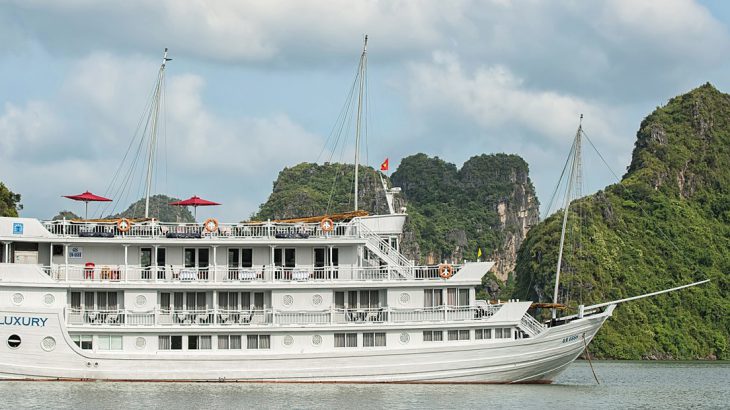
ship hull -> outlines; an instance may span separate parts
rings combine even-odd
[[[550,383],[579,356],[612,312],[612,307],[607,311],[548,328],[536,337],[503,341],[484,341],[440,342],[433,347],[408,349],[402,346],[376,351],[361,349],[317,354],[292,352],[280,353],[238,352],[234,354],[218,351],[181,355],[177,352],[162,352],[135,354],[127,352],[94,353],[80,350],[70,338],[61,313],[14,311],[1,312],[7,317],[22,315],[47,318],[44,327],[24,327],[2,326],[2,337],[17,333],[24,342],[16,349],[4,347],[5,353],[0,355],[0,379],[145,381],[190,381],[338,383]],[[51,335],[58,342],[50,352],[41,341]]]

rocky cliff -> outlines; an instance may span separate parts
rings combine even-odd
[[[730,359],[730,96],[707,84],[675,98],[648,116],[639,128],[630,166],[620,183],[608,187],[571,205],[559,300],[572,306],[622,298],[711,278],[710,284],[649,299],[622,304],[598,335],[591,350],[599,357],[630,359],[655,358],[696,359]],[[516,290],[513,297],[551,302],[562,215],[561,211],[532,228],[518,253]]]
[[[396,197],[396,209],[406,206],[409,215],[401,248],[405,256],[423,263],[431,264],[448,261],[476,260],[479,247],[483,254],[482,259],[493,259],[497,261],[494,289],[498,289],[515,267],[516,253],[528,229],[538,221],[538,203],[529,177],[527,164],[518,156],[501,154],[476,156],[470,159],[459,169],[453,164],[421,154],[404,158],[388,184],[402,187],[402,195]],[[273,185],[272,194],[252,218],[257,220],[291,218],[300,216],[321,215],[353,210],[353,190],[352,186],[354,169],[353,165],[303,163],[281,171]],[[362,166],[360,170],[360,208],[372,213],[388,213],[379,175],[373,168]]]
[[[530,227],[539,221],[539,205],[533,187],[528,175],[528,166],[519,156],[500,154],[474,156],[464,163],[461,169],[436,157],[429,157],[423,153],[404,158],[392,177],[393,184],[402,187],[411,217],[407,233],[412,235],[413,244],[404,250],[411,258],[428,263],[437,263],[444,260],[457,261],[465,259],[475,260],[481,247],[483,259],[492,259],[497,262],[494,272],[497,279],[504,282],[514,269],[517,251]]]

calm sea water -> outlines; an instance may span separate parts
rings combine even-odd
[[[730,362],[711,363],[633,362],[593,362],[601,385],[596,385],[587,362],[574,363],[553,385],[369,385],[169,383],[41,382],[0,382],[1,407],[8,409],[23,408],[108,409],[146,408],[195,409],[258,408],[394,409],[425,408],[458,409],[491,408],[519,409],[532,408],[546,409],[621,408],[730,408]]]

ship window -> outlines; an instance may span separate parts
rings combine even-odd
[[[97,338],[97,346],[98,350],[122,350],[122,335],[99,335]]]
[[[72,339],[75,344],[83,350],[90,350],[93,348],[93,344],[92,337],[91,335],[72,335]]]
[[[496,328],[494,329],[495,333],[495,338],[498,339],[504,338],[505,339],[512,339],[511,328]]]
[[[81,292],[71,292],[71,308],[74,309],[81,309]]]
[[[441,289],[424,289],[424,307],[436,307],[442,305],[442,293]]]
[[[487,339],[491,339],[491,329],[475,329],[475,339],[478,340]]]
[[[211,337],[210,335],[200,335],[202,336],[194,335],[188,335],[188,350],[209,350],[212,348]]]
[[[363,347],[379,347],[386,346],[386,333],[363,333]]]
[[[270,335],[247,335],[247,349],[270,349]]]
[[[469,289],[465,288],[447,288],[447,299],[448,305],[453,306],[469,306]]]
[[[218,335],[218,349],[226,350],[233,349],[241,349],[241,335]]]
[[[229,249],[228,252],[228,267],[231,268],[237,268],[240,266],[239,263],[239,258],[240,250],[238,249]]]
[[[13,334],[8,337],[7,342],[7,343],[9,347],[14,349],[19,347],[21,343],[21,339],[19,335]]]
[[[468,340],[470,339],[469,330],[448,330],[448,339],[449,341],[460,340]]]
[[[335,308],[338,309],[344,309],[345,307],[345,301],[344,303],[345,297],[345,292],[337,291],[339,292],[335,292]]]
[[[361,291],[347,291],[347,308],[351,309],[355,309],[359,308],[364,309],[373,309],[380,308],[380,290],[365,290]],[[335,292],[335,308],[345,309],[345,291],[339,292]]]
[[[436,331],[426,330],[428,331],[423,331],[423,341],[426,342],[438,342],[443,341],[443,332],[439,330],[440,331]]]
[[[253,267],[253,249],[249,248],[243,248],[242,251],[241,266],[245,268],[248,268]]]
[[[255,292],[254,295],[254,306],[255,310],[263,310],[264,308],[264,293],[262,292]]]
[[[171,300],[170,293],[168,292],[162,292],[160,295],[160,309],[164,310],[168,310],[171,309]]]
[[[357,333],[334,333],[334,347],[340,348],[341,347],[357,347]]]
[[[53,245],[52,248],[52,255],[55,256],[60,256],[64,254],[62,245]]]
[[[187,268],[194,268],[195,266],[195,249],[191,248],[185,248],[184,251],[184,266]]]
[[[296,261],[296,250],[293,248],[286,248],[282,250],[282,248],[275,248],[274,251],[274,262],[275,266],[280,266],[294,268]]]
[[[170,336],[170,345],[172,350],[182,350],[182,336],[178,335],[176,336]]]
[[[178,335],[174,335],[172,336],[158,336],[158,350],[182,350],[182,336]]]

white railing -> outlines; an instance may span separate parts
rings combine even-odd
[[[521,326],[529,333],[533,336],[539,335],[542,331],[546,329],[546,325],[541,323],[534,318],[528,313],[525,313],[521,320]]]
[[[502,305],[490,305],[489,312],[480,306],[442,306],[431,308],[409,309],[393,309],[388,307],[370,308],[336,308],[312,311],[292,311],[272,309],[188,309],[183,308],[173,309],[163,309],[157,308],[146,311],[138,311],[119,308],[113,309],[91,309],[66,307],[66,320],[69,325],[110,326],[198,326],[213,325],[230,326],[253,325],[269,326],[347,324],[388,323],[476,321],[489,319]],[[530,329],[535,334],[542,330],[541,324],[537,323],[538,328]],[[525,325],[525,318],[521,324]]]
[[[385,261],[388,265],[392,267],[405,278],[413,278],[413,269],[414,263],[406,258],[396,249],[391,246],[390,242],[373,231],[363,224],[359,218],[354,219],[357,223],[361,237],[367,239],[367,244],[368,248]]]
[[[276,223],[272,222],[250,223],[220,223],[217,230],[212,232],[207,231],[202,223],[171,223],[154,221],[134,222],[128,232],[123,232],[118,229],[116,221],[93,222],[81,221],[59,220],[43,222],[44,227],[52,234],[60,237],[137,238],[216,238],[287,239],[317,237],[329,237],[352,238],[358,237],[358,225],[347,222],[336,222],[332,232],[323,232],[319,223]]]
[[[107,264],[103,265],[61,265],[40,267],[51,278],[60,281],[96,282],[155,282],[178,283],[207,282],[225,283],[238,282],[268,282],[277,281],[298,282],[321,281],[373,281],[402,280],[407,279],[399,274],[397,267],[387,266],[373,266],[357,267],[348,265],[321,267],[302,265],[291,268],[286,267],[261,265],[252,267],[238,268],[222,266],[188,267],[177,265],[156,266],[144,267],[136,265]],[[408,269],[413,273],[411,277],[417,279],[440,280],[437,266],[415,266]]]

